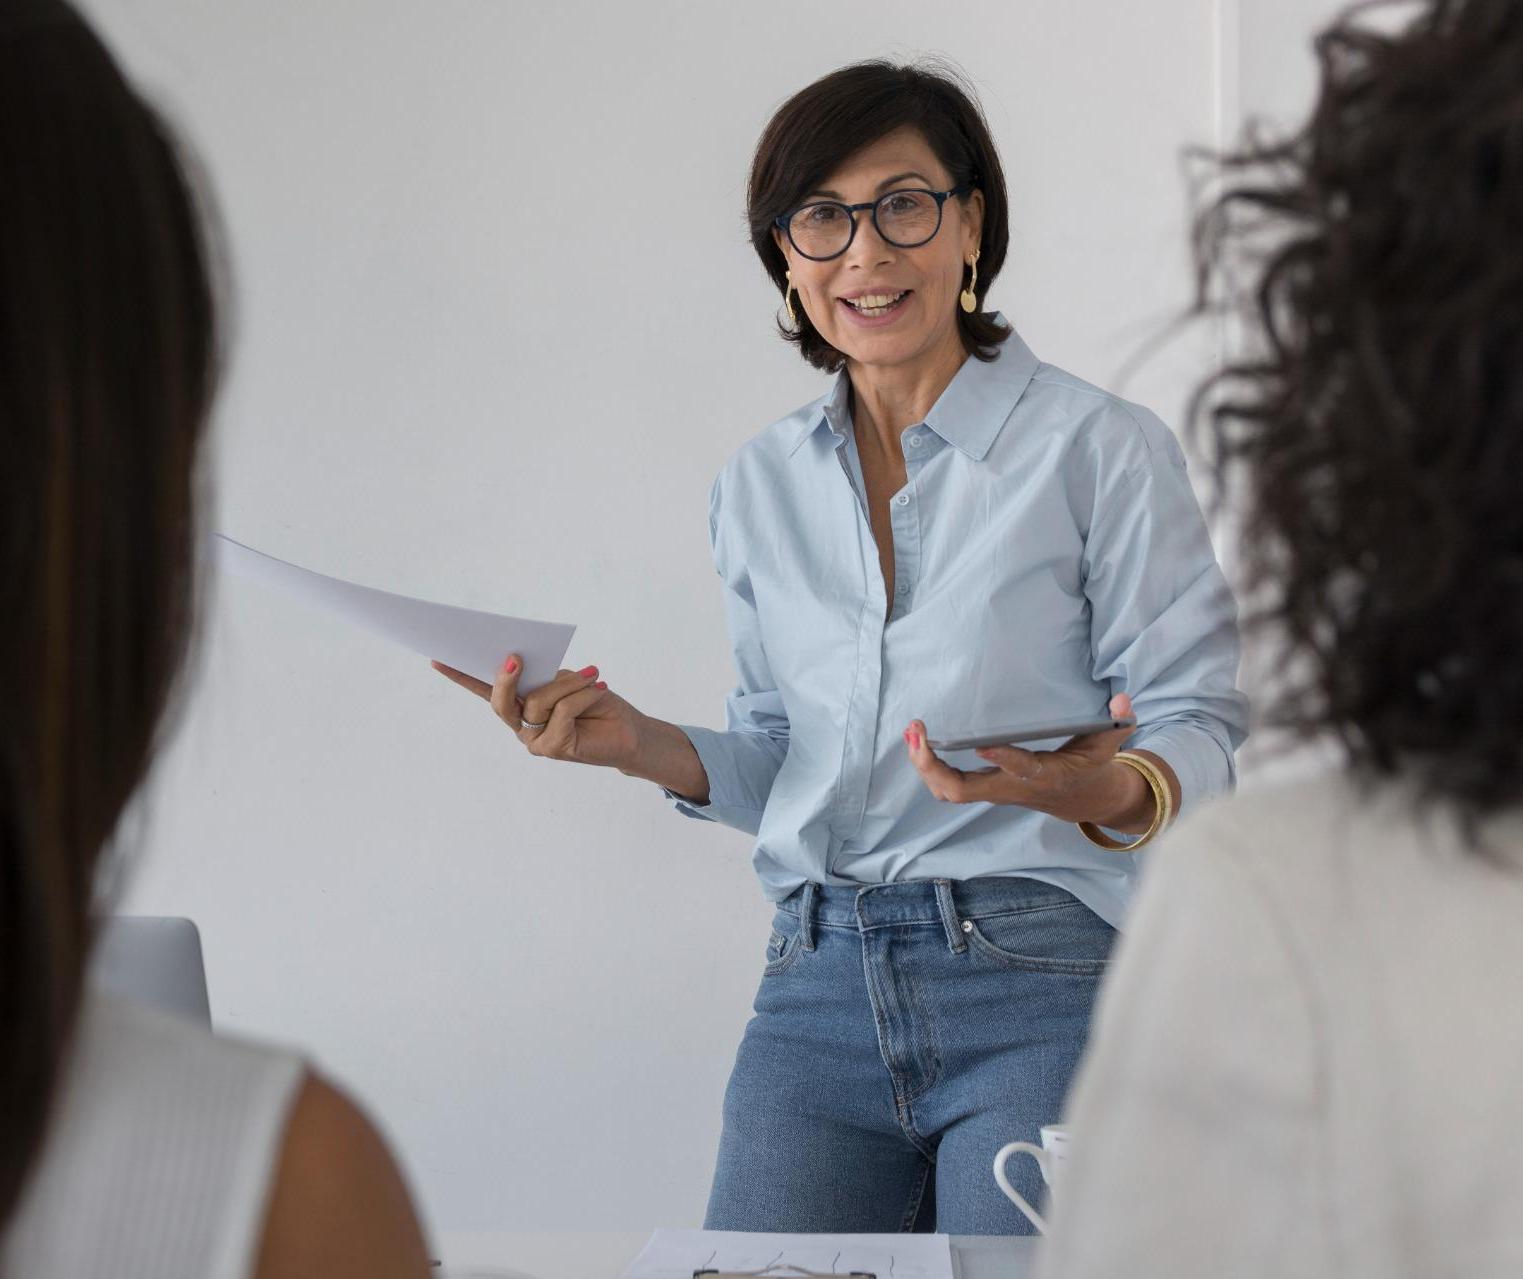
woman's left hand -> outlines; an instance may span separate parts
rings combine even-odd
[[[1133,726],[1074,737],[1057,750],[1034,752],[1011,746],[981,749],[976,753],[994,766],[967,772],[950,767],[927,746],[924,722],[916,720],[904,734],[912,762],[935,798],[954,803],[990,803],[1015,805],[1039,811],[1065,821],[1107,825],[1121,814],[1133,812],[1144,800],[1151,802],[1146,784],[1136,771],[1113,761],[1123,742],[1137,730]],[[1118,718],[1131,714],[1130,697],[1120,693],[1109,703],[1109,713]]]

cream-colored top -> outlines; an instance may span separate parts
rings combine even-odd
[[[1523,1275],[1523,818],[1490,824],[1485,837],[1510,864],[1502,867],[1464,850],[1452,822],[1418,821],[1404,792],[1388,786],[1366,799],[1342,778],[1222,801],[1182,825],[1155,854],[1099,1005],[1096,1028],[1067,1116],[1075,1137],[1055,1195],[1053,1230],[1038,1267],[1042,1279],[1135,1275],[1245,1279],[1262,1275],[1465,1277]]]
[[[0,1270],[9,1279],[109,1276],[113,1279],[246,1279],[256,1262],[271,1181],[291,1108],[306,1072],[302,1060],[293,1054],[213,1034],[177,1017],[93,993],[87,996],[54,1127],[15,1219],[6,1233]]]

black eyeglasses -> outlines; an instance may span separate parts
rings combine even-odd
[[[877,233],[888,243],[901,248],[914,248],[929,242],[939,231],[946,199],[968,195],[975,187],[974,179],[948,190],[936,191],[914,188],[891,191],[871,202],[848,204],[835,201],[812,202],[774,220],[776,225],[786,233],[795,250],[810,260],[824,261],[842,255],[852,244],[858,227],[856,214],[870,209]]]

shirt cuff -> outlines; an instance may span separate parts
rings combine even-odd
[[[682,815],[696,819],[717,822],[754,835],[758,832],[767,794],[782,760],[775,750],[782,745],[762,734],[742,734],[722,732],[697,726],[678,725],[691,742],[703,766],[709,782],[709,803],[701,804],[663,788],[663,793]],[[748,773],[765,772],[765,779]],[[749,739],[737,743],[736,738]]]
[[[1193,723],[1167,722],[1139,731],[1124,747],[1128,750],[1144,749],[1157,755],[1169,764],[1178,779],[1181,791],[1180,813],[1203,802],[1228,794],[1235,786],[1235,765],[1232,753],[1207,729]]]

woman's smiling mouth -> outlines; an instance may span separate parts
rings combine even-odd
[[[881,320],[896,314],[902,307],[906,299],[912,295],[912,290],[868,292],[858,294],[851,298],[843,297],[839,300],[853,317],[862,320]]]

